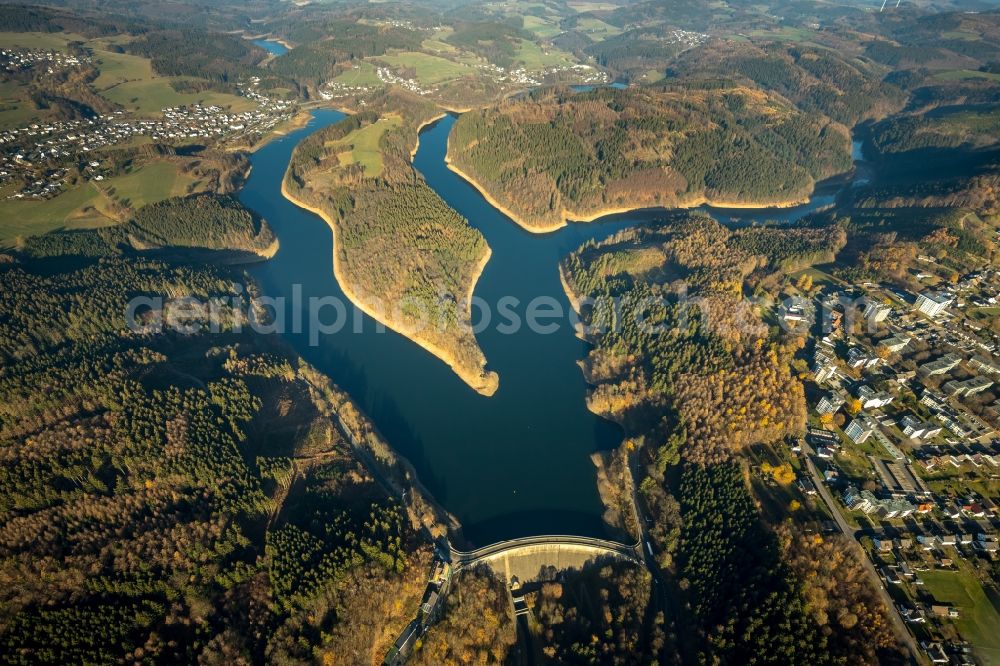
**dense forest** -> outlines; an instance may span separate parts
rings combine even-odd
[[[621,90],[605,89],[575,94],[549,90],[492,108],[463,114],[455,124],[449,151],[450,163],[478,184],[528,228],[547,229],[569,219],[587,219],[607,210],[661,206],[687,206],[706,200],[747,205],[796,202],[808,197],[817,181],[850,169],[850,142],[846,130],[818,115],[798,112],[774,97],[746,88],[653,88]]]
[[[516,640],[516,628],[504,581],[485,566],[461,572],[455,577],[448,595],[442,617],[421,640],[420,648],[409,662],[421,666],[438,666],[442,664],[504,664]]]
[[[640,488],[643,503],[655,520],[648,533],[657,545],[659,564],[677,580],[677,594],[686,611],[664,630],[664,653],[704,663],[876,663],[894,654],[894,639],[886,627],[884,613],[857,561],[846,555],[831,561],[822,542],[809,542],[792,527],[783,528],[780,538],[763,522],[743,474],[738,453],[755,444],[777,442],[804,430],[805,394],[790,364],[801,341],[775,337],[742,297],[754,285],[765,285],[776,274],[831,260],[846,245],[846,231],[837,224],[785,228],[751,227],[731,230],[702,215],[674,214],[661,223],[625,230],[600,243],[587,243],[562,262],[563,275],[572,298],[582,306],[588,339],[594,344],[584,365],[588,380],[595,385],[588,399],[591,409],[623,423],[641,447],[637,455],[648,462]],[[824,567],[845,585],[821,585],[814,572]],[[620,305],[616,310],[605,305],[614,297]],[[869,618],[861,628],[859,615]]]
[[[489,62],[505,68],[511,67],[514,63],[518,45],[521,40],[533,40],[533,35],[526,31],[505,23],[491,22],[459,23],[448,38],[449,43],[465,48],[485,59]]]
[[[598,563],[581,570],[564,572],[553,580],[544,582],[537,593],[534,608],[538,623],[541,651],[549,664],[596,664],[621,665],[647,663],[642,655],[657,655],[664,643],[661,626],[664,620],[660,613],[646,620],[652,592],[652,579],[649,572],[630,563]]]
[[[189,75],[220,83],[233,83],[241,76],[258,74],[256,67],[267,55],[263,49],[238,37],[195,30],[161,30],[148,32],[137,39],[126,43],[124,51],[150,59],[156,72],[164,76],[176,76]]]
[[[200,194],[187,197],[177,197],[144,206],[129,214],[126,222],[117,225],[87,230],[60,231],[24,239],[19,249],[29,256],[37,258],[72,255],[96,257],[114,256],[126,251],[145,251],[178,248],[209,250],[228,255],[247,254],[271,256],[277,247],[277,241],[266,222],[257,219],[234,199],[225,195]]]
[[[237,329],[248,314],[237,296],[248,289],[235,269],[189,264],[178,249],[171,261],[126,255],[96,257],[90,243],[63,239],[61,256],[5,255],[0,272],[0,529],[0,579],[9,582],[0,596],[0,642],[4,663],[305,663],[352,654],[351,663],[378,662],[417,609],[431,561],[419,529],[441,533],[436,512],[406,480],[410,475],[341,392],[275,340]],[[230,201],[195,197],[140,209],[135,225],[165,242],[200,243],[244,230],[248,214]],[[154,329],[139,336],[126,328],[127,302],[141,295],[217,299],[234,305],[221,320],[221,333],[206,336],[197,318],[185,333]],[[411,499],[405,508],[392,498],[401,487]]]
[[[890,118],[872,127],[869,133],[871,147],[880,155],[899,153],[931,148],[962,148],[972,150],[993,147],[1000,141],[1000,110],[995,107],[972,107],[959,106],[939,108],[932,112]]]
[[[471,331],[469,294],[490,251],[483,237],[431,190],[410,164],[410,154],[417,141],[417,128],[438,115],[434,105],[398,92],[386,96],[367,110],[311,135],[297,146],[284,180],[285,191],[295,200],[322,212],[334,227],[337,237],[335,262],[344,287],[361,305],[373,311],[375,318],[431,348],[477,390],[489,394],[497,389],[497,375],[485,370],[485,359]]]
[[[307,38],[306,42],[275,59],[269,65],[271,69],[281,75],[315,85],[334,78],[342,68],[343,63],[368,57],[383,55],[390,49],[414,50],[419,48],[422,41],[418,32],[404,28],[384,28],[346,20],[337,20],[324,23],[321,32],[316,36],[298,35]]]

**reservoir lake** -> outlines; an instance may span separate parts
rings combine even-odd
[[[491,368],[500,374],[500,388],[492,398],[473,391],[442,362],[412,342],[357,312],[360,334],[353,321],[338,332],[320,337],[318,346],[309,345],[308,327],[284,334],[299,354],[349,393],[394,448],[413,463],[425,487],[462,523],[464,538],[478,546],[505,539],[537,534],[574,534],[607,537],[590,453],[619,446],[624,435],[618,426],[589,412],[584,404],[587,387],[578,364],[588,349],[564,319],[554,333],[532,332],[527,325],[508,335],[489,325],[476,336]],[[589,239],[603,239],[623,228],[657,219],[663,211],[642,211],[605,217],[596,222],[573,224],[546,235],[528,233],[494,208],[445,164],[448,135],[456,117],[448,116],[422,130],[414,165],[430,186],[485,236],[493,254],[474,290],[492,309],[501,297],[518,298],[517,313],[523,318],[526,304],[538,295],[554,299],[567,312],[570,306],[559,281],[558,261]],[[335,296],[349,304],[332,272],[332,233],[324,221],[284,199],[279,188],[294,146],[305,136],[345,117],[339,111],[317,110],[307,126],[269,142],[251,156],[252,172],[239,197],[243,204],[268,221],[281,243],[274,258],[250,269],[265,296],[286,297],[286,321],[292,322],[291,299],[297,291],[304,304],[311,297]],[[818,193],[809,204],[783,210],[711,210],[711,214],[723,223],[739,225],[765,220],[788,222],[833,202],[836,193]],[[334,319],[330,310],[323,321]]]
[[[289,49],[282,43],[274,40],[262,39],[256,39],[252,40],[252,43],[262,48],[275,57],[280,56],[288,52]]]

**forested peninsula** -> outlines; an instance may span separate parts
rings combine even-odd
[[[782,207],[806,202],[817,182],[851,169],[850,136],[845,127],[819,114],[799,111],[776,96],[758,90],[713,85],[616,90],[608,88],[579,93],[554,88],[460,116],[450,138],[448,158],[450,168],[476,186],[488,199],[526,229],[537,232],[552,231],[570,220],[589,221],[608,214],[646,207],[692,207],[705,204],[721,207]]]
[[[281,188],[288,200],[321,216],[334,233],[334,272],[346,294],[360,309],[444,360],[464,381],[481,394],[492,395],[498,387],[498,375],[485,369],[486,360],[475,339],[470,323],[472,290],[491,254],[484,237],[443,202],[412,167],[411,161],[420,128],[441,114],[434,104],[404,93],[393,92],[369,104],[364,111],[311,135],[296,147]]]

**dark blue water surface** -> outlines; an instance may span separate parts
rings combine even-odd
[[[264,49],[274,56],[280,56],[288,52],[288,48],[278,41],[265,39],[252,40],[252,43]]]
[[[586,386],[578,365],[587,350],[563,318],[553,333],[532,332],[526,325],[508,335],[491,325],[476,335],[491,368],[500,374],[500,388],[492,398],[474,392],[443,363],[407,339],[390,331],[378,332],[375,322],[360,314],[361,334],[349,326],[310,345],[307,328],[285,334],[300,354],[351,394],[396,450],[411,460],[425,485],[463,524],[465,537],[476,545],[524,535],[554,533],[606,536],[590,453],[620,445],[623,432],[615,425],[590,413],[585,406]],[[565,311],[570,309],[558,277],[558,261],[588,239],[602,239],[621,229],[663,215],[655,210],[619,215],[541,235],[527,233],[487,203],[470,185],[447,169],[444,161],[448,135],[455,119],[451,115],[424,130],[414,164],[433,189],[485,236],[494,253],[477,285],[475,295],[494,308],[501,297],[520,304],[510,309],[524,319],[526,303],[539,296]],[[293,147],[306,135],[343,117],[339,112],[320,110],[308,126],[267,144],[252,156],[253,171],[239,198],[270,223],[282,244],[275,258],[252,269],[265,294],[290,299],[299,288],[304,303],[311,297],[335,296],[346,300],[332,273],[332,233],[321,219],[283,199],[279,187]],[[825,203],[817,201],[807,206],[780,211],[727,211],[717,219],[744,222],[760,219],[794,219]]]

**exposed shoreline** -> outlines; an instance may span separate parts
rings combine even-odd
[[[228,147],[231,150],[237,151],[244,150],[249,153],[254,153],[274,140],[285,136],[306,126],[312,120],[312,115],[307,111],[301,110],[287,121],[278,125],[261,138],[261,140],[251,146],[242,147],[236,145]]]
[[[253,254],[257,256],[262,260],[270,260],[275,256],[280,248],[280,241],[275,234],[272,242],[267,247],[249,251]]]
[[[559,279],[564,292],[572,308],[578,317],[582,316],[582,299],[570,285],[562,261],[560,261],[558,267]],[[574,327],[574,333],[576,337],[585,342],[591,342],[585,334],[585,327],[582,321],[577,321]]]
[[[484,396],[492,396],[498,388],[499,382],[496,373],[486,371],[484,362],[479,374],[475,375],[460,366],[453,353],[417,336],[398,324],[376,313],[376,309],[352,289],[342,266],[337,248],[341,247],[338,227],[331,217],[324,211],[300,200],[290,193],[283,178],[281,188],[282,196],[297,206],[313,213],[325,221],[331,230],[334,239],[333,258],[333,267],[334,275],[345,294],[357,307],[370,317],[382,323],[415,343],[448,365],[456,375],[474,390]],[[480,277],[492,254],[492,250],[487,245],[487,249],[475,270],[466,301],[467,310],[471,313],[471,296]]]
[[[748,203],[713,200],[702,195],[674,206],[653,206],[637,205],[602,208],[585,215],[579,214],[563,209],[560,221],[541,225],[529,225],[524,218],[499,202],[473,177],[454,164],[450,155],[450,136],[445,160],[447,168],[462,178],[470,185],[490,204],[525,230],[537,234],[551,233],[567,226],[571,223],[588,223],[610,215],[629,213],[644,210],[687,210],[704,206],[720,209],[785,209],[808,204],[812,197],[783,201],[772,203]]]
[[[416,131],[417,138],[415,144],[410,153],[411,164],[419,149],[420,143],[420,134],[424,128],[437,122],[443,118],[447,117],[448,112],[443,112],[419,124]]]

